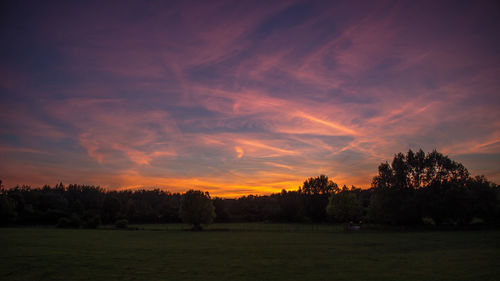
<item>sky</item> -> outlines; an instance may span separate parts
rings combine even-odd
[[[324,174],[337,183],[368,188],[380,162],[392,161],[395,153],[421,149],[428,152],[435,149],[464,164],[474,176],[482,174],[500,184],[500,6],[497,1],[333,1],[1,1],[0,12],[0,178],[6,187],[25,184],[39,186],[61,182],[98,185],[109,189],[160,188],[174,192],[200,188],[218,196],[233,196],[274,193],[283,189],[294,190],[307,178]]]

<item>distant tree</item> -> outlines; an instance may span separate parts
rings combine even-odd
[[[422,216],[431,217],[437,226],[444,222],[466,225],[473,219],[473,204],[467,184],[471,179],[468,171],[463,165],[434,150],[425,157],[422,183],[419,187],[420,199],[420,204],[422,211]]]
[[[279,201],[278,201],[280,209],[280,214],[279,218],[283,221],[287,221],[296,222],[304,220],[304,208],[303,203],[301,199],[301,194],[297,191],[287,191],[283,189],[279,196]]]
[[[247,195],[249,196],[243,196],[237,199],[232,209],[233,212],[238,221],[245,221],[252,222],[263,221],[267,219],[266,214],[266,202],[270,197],[264,196]]]
[[[328,215],[336,221],[345,223],[353,221],[360,221],[362,214],[362,206],[355,193],[346,189],[345,189],[338,193],[333,193],[330,195],[329,202],[326,209]]]
[[[410,149],[406,155],[401,153],[395,155],[391,165],[383,162],[378,169],[379,173],[373,180],[372,184],[373,192],[369,209],[370,218],[377,222],[395,224],[411,224],[418,223],[424,215],[430,217],[438,224],[446,220],[452,220],[459,223],[467,223],[471,218],[466,185],[470,177],[466,168],[461,164],[452,160],[435,150],[427,155],[421,150],[415,153]]]
[[[64,197],[63,195],[58,192],[54,190],[49,189],[45,189],[44,191],[43,189],[40,199],[40,209],[44,211],[55,210],[61,211],[64,212],[66,211],[68,206],[68,202]],[[25,192],[19,194],[23,199],[18,202],[22,202],[23,207],[26,203],[26,199],[23,193],[27,193]]]
[[[325,175],[321,175],[317,177],[312,177],[304,181],[302,188],[301,186],[301,191],[303,194],[310,195],[327,195],[327,196],[331,193],[337,190],[338,190],[338,185],[332,181],[326,176]]]
[[[80,216],[80,217],[84,215],[85,209],[83,204],[77,199],[78,200],[74,200],[70,205],[70,211],[74,213],[75,213]]]
[[[313,221],[325,221],[327,218],[326,211],[326,207],[328,203],[328,199],[331,193],[339,190],[337,184],[330,180],[325,175],[321,175],[317,177],[312,177],[303,182],[303,186],[299,190],[300,194],[302,194],[303,200],[304,210],[307,217]]]
[[[201,224],[208,224],[212,223],[215,217],[215,209],[212,201],[208,192],[204,192],[197,190],[188,190],[182,197],[181,204],[179,212],[179,217],[186,223],[193,224],[193,230],[199,231],[202,230]]]
[[[468,181],[467,186],[468,195],[470,199],[472,208],[473,216],[482,219],[488,223],[494,223],[495,221],[500,219],[497,207],[500,203],[498,196],[500,195],[498,186],[493,183],[488,181],[484,176],[477,176],[474,178],[472,178]]]
[[[497,224],[498,225],[500,225],[500,185],[493,185],[496,195],[496,205],[495,210],[493,214],[493,222]]]
[[[9,189],[4,189],[0,181],[0,224],[9,225],[49,224],[70,227],[97,228],[102,221],[109,224],[121,219],[125,219],[132,223],[140,223],[179,222],[183,213],[186,222],[192,221],[195,230],[208,221],[212,221],[214,205],[217,222],[291,221],[327,221],[328,215],[338,221],[356,220],[358,215],[378,223],[395,224],[415,224],[421,222],[423,217],[432,219],[436,224],[469,224],[473,218],[476,223],[500,224],[500,187],[486,180],[483,176],[471,178],[466,169],[462,165],[435,151],[426,155],[422,150],[415,152],[410,150],[407,154],[397,153],[391,163],[382,163],[370,189],[349,188],[345,187],[341,191],[336,184],[323,175],[307,179],[297,191],[285,191],[269,195],[249,195],[234,199],[217,198],[211,202],[207,192],[193,191],[183,194],[159,190],[141,190],[107,191],[101,187],[71,184],[67,186],[60,183],[53,187],[47,185],[40,188],[32,188],[28,186],[19,186]],[[352,194],[360,201],[362,213],[349,211],[358,209],[349,207],[357,205]],[[196,208],[201,212],[195,220]],[[184,206],[180,212],[182,200]],[[195,210],[188,214],[187,210]]]
[[[0,225],[2,225],[14,222],[17,216],[16,207],[16,203],[13,199],[9,198],[7,191],[3,189],[2,181],[0,179]]]
[[[229,205],[228,203],[229,201],[222,198],[214,198],[213,202],[215,210],[216,216],[216,222],[229,222],[231,221],[231,217],[230,213],[228,209]]]
[[[69,185],[66,192],[71,199],[74,200],[78,199],[84,206],[84,210],[98,210],[102,207],[104,199],[106,196],[106,191],[102,188],[98,186],[73,185]]]
[[[101,218],[103,219],[104,223],[112,223],[118,218],[121,208],[121,203],[119,199],[114,194],[110,194],[108,193],[105,198],[101,209]]]
[[[2,225],[12,223],[16,220],[17,216],[16,207],[16,202],[10,198],[4,193],[0,193],[0,225]]]
[[[421,221],[421,213],[416,194],[410,190],[395,188],[390,188],[382,189],[372,188],[372,193],[370,199],[370,204],[368,208],[368,212],[367,217],[370,221],[378,223],[396,225],[407,225],[416,224]]]

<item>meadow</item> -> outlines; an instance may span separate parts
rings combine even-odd
[[[246,224],[215,224],[201,232],[187,231],[187,226],[177,224],[132,226],[138,230],[118,230],[108,227],[93,230],[32,227],[0,228],[0,280],[7,280],[455,280],[500,280],[500,230],[452,231],[393,231],[365,230],[344,233],[341,226],[321,225],[244,223]]]

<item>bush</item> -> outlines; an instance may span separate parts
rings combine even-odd
[[[70,219],[66,217],[61,217],[63,218],[59,218],[58,223],[57,221],[56,227],[61,228],[70,228],[71,222],[71,220]]]
[[[61,218],[67,218],[68,214],[65,211],[56,209],[50,209],[44,212],[43,213],[41,219],[41,223],[49,224],[54,225],[52,224],[57,224]]]
[[[80,218],[76,214],[72,214],[69,218],[67,217],[63,217],[59,218],[58,223],[57,221],[56,227],[63,228],[78,228],[81,226],[82,222]]]
[[[82,221],[78,215],[73,213],[70,218],[70,221],[71,227],[76,228],[80,228],[81,224],[82,226]]]
[[[126,229],[128,226],[128,220],[124,219],[120,219],[115,222],[115,227],[121,229]]]
[[[83,222],[83,227],[86,228],[91,229],[95,229],[101,224],[101,220],[99,215],[97,214],[93,214],[95,215],[86,215]]]

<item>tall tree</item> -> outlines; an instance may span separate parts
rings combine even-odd
[[[193,230],[202,230],[202,224],[208,224],[212,223],[215,217],[215,209],[212,201],[208,192],[203,192],[199,190],[190,190],[183,194],[180,208],[179,215],[183,222],[193,224]]]
[[[426,155],[421,149],[415,153],[410,149],[406,155],[401,153],[395,155],[391,165],[386,162],[381,164],[378,169],[379,173],[374,178],[372,184],[374,191],[370,206],[370,217],[379,222],[400,224],[415,223],[421,219],[422,215],[432,217],[437,224],[445,220],[452,219],[463,224],[471,218],[470,214],[464,211],[468,208],[467,183],[470,177],[466,168],[461,164],[434,150]]]
[[[313,221],[325,221],[327,218],[326,211],[326,207],[328,203],[328,199],[331,193],[339,191],[337,184],[332,181],[325,175],[321,175],[317,177],[312,177],[304,181],[303,186],[298,190],[302,195],[303,199],[304,209],[307,217]]]
[[[338,190],[338,185],[332,181],[326,176],[325,175],[321,175],[317,177],[312,177],[304,181],[303,185],[301,189],[302,193],[308,195],[328,195],[333,192]]]

